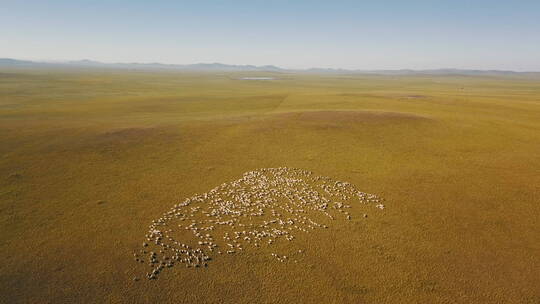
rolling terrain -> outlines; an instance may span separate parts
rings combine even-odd
[[[0,266],[0,303],[466,303],[540,303],[540,230],[540,79],[534,75],[385,75],[329,74],[254,71],[212,72],[4,67],[0,71],[0,250],[4,259]],[[141,279],[141,266],[134,259],[153,221],[184,200],[240,178],[247,171],[280,167],[298,168],[355,185],[360,190],[384,198],[384,208],[363,217],[361,212],[349,220],[338,220],[313,234],[297,236],[303,254],[297,263],[282,263],[271,258],[269,247],[216,257],[206,268],[170,268],[154,280]],[[266,77],[270,80],[241,80],[246,77]]]

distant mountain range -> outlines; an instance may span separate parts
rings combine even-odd
[[[136,69],[158,69],[200,71],[269,71],[273,72],[288,71],[279,67],[268,65],[264,66],[242,65],[230,65],[218,63],[202,63],[182,65],[176,64],[148,63],[106,63],[90,60],[86,60],[59,62],[50,62],[30,61],[7,58],[0,58],[0,67],[72,67],[105,68]]]
[[[260,66],[248,65],[232,65],[217,63],[175,64],[149,63],[106,63],[89,60],[84,60],[59,62],[30,61],[7,58],[0,58],[0,68],[15,67],[40,68],[105,68],[124,69],[147,70],[173,70],[196,71],[222,71],[239,72],[243,71],[276,72],[330,73],[333,74],[369,74],[392,75],[477,75],[483,75],[487,76],[492,75],[531,75],[540,76],[540,72],[520,72],[500,70],[479,70],[457,69],[440,69],[418,70],[405,69],[395,70],[357,70],[328,68],[294,69],[286,69],[271,65]]]

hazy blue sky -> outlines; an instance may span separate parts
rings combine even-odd
[[[73,60],[85,58],[107,62],[153,62],[176,63],[217,62],[233,64],[275,65],[292,68],[319,67],[335,67],[364,69],[429,68],[453,67],[462,68],[528,70],[540,70],[540,0],[501,0],[359,1],[256,1],[152,1],[148,0],[110,1],[91,0],[49,1],[0,1],[0,57],[47,60]]]

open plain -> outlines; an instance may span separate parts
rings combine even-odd
[[[540,77],[532,75],[484,76],[409,75],[405,76],[250,72],[206,73],[101,69],[0,69],[0,303],[484,303],[540,303]],[[344,196],[338,200],[315,195],[312,188],[319,180],[328,180],[326,195]],[[367,203],[344,200],[364,192]],[[309,183],[294,174],[315,177]],[[343,192],[328,188],[344,185]]]

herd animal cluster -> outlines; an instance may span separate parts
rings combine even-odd
[[[149,266],[150,270],[145,277],[149,279],[156,279],[164,269],[179,265],[186,267],[202,268],[207,267],[210,261],[220,255],[231,255],[240,254],[245,250],[255,250],[263,246],[271,246],[279,242],[292,242],[298,233],[308,233],[322,229],[329,228],[328,224],[337,219],[352,220],[350,209],[358,205],[371,205],[380,209],[385,208],[377,196],[359,191],[351,184],[316,175],[309,171],[284,167],[263,169],[247,172],[239,179],[219,186],[205,193],[186,199],[152,222],[141,249],[134,253],[135,261]],[[290,261],[287,255],[271,253],[271,256],[282,262]],[[295,250],[293,255],[302,254],[304,250]]]

